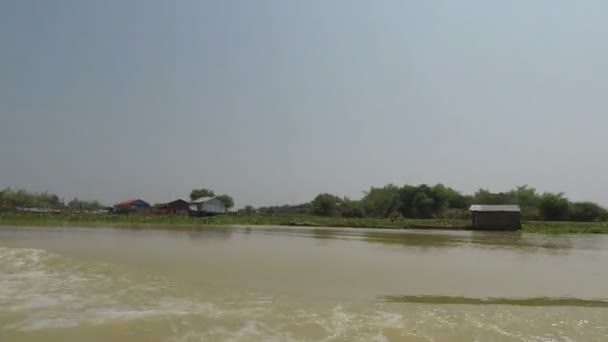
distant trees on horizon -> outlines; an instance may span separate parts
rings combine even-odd
[[[7,189],[0,190],[0,209],[12,209],[20,207],[27,207],[53,209],[60,209],[84,211],[89,211],[103,209],[104,207],[99,201],[87,201],[76,198],[73,199],[66,204],[56,195],[45,192],[32,192],[20,189],[5,188]]]
[[[306,212],[317,215],[326,216],[393,218],[403,217],[408,218],[469,218],[468,208],[472,204],[509,204],[521,206],[523,218],[531,220],[564,221],[591,221],[608,220],[608,211],[597,203],[589,202],[573,202],[567,199],[563,193],[538,193],[534,188],[524,185],[506,192],[492,192],[486,189],[480,189],[472,195],[466,195],[454,189],[441,184],[431,186],[424,184],[415,186],[411,185],[404,185],[400,187],[392,184],[381,187],[371,187],[360,200],[353,200],[327,193],[318,194],[311,202],[295,206],[287,206],[260,208],[260,212],[296,213],[300,214]]]
[[[391,183],[382,187],[372,187],[366,191],[361,199],[355,200],[327,193],[318,194],[311,202],[295,205],[289,205],[255,208],[247,205],[241,212],[247,214],[258,212],[264,214],[290,214],[295,215],[308,214],[325,216],[391,218],[469,218],[468,208],[472,204],[513,204],[521,206],[523,219],[534,220],[561,221],[601,221],[608,220],[608,210],[596,203],[587,201],[577,202],[570,201],[563,193],[537,192],[534,188],[524,185],[506,192],[495,192],[485,189],[480,189],[472,195],[467,195],[443,184],[429,185],[423,184],[398,186]],[[8,188],[0,191],[0,209],[8,210],[20,207],[31,207],[80,211],[100,210],[104,207],[99,201],[86,201],[75,198],[66,204],[56,195],[45,192],[31,192],[20,189]],[[234,207],[234,199],[228,195],[215,195],[214,191],[204,188],[191,190],[190,200],[202,197],[215,197],[222,201],[228,209]]]

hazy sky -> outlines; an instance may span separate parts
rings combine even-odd
[[[238,206],[306,202],[322,191],[357,198],[372,185],[442,182],[469,193],[481,187],[504,191],[518,184],[529,184],[542,191],[565,191],[572,199],[608,202],[608,1],[569,1],[464,1],[324,1],[222,1],[49,1],[5,0],[0,3],[0,187],[19,187],[108,202],[136,196],[154,202],[187,196],[192,187],[207,187],[234,196]]]

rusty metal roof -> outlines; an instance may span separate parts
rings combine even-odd
[[[468,209],[472,212],[521,212],[520,206],[516,205],[471,205],[470,209]]]

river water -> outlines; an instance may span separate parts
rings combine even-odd
[[[606,341],[608,337],[608,237],[599,235],[553,236],[517,233],[445,232],[262,227],[250,228],[210,228],[198,231],[138,230],[104,228],[56,228],[0,227],[0,341],[479,341]]]

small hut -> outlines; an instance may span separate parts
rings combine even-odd
[[[140,199],[130,199],[115,204],[113,208],[113,213],[120,213],[141,212],[146,211],[150,209],[150,205],[146,202]]]
[[[202,197],[204,198],[199,198],[191,202],[189,207],[190,215],[195,216],[208,216],[212,215],[223,214],[227,211],[224,203],[216,197]]]
[[[156,213],[170,215],[184,215],[188,214],[189,207],[189,203],[182,199],[178,199],[172,202],[156,204],[154,207],[154,210]]]
[[[472,225],[473,229],[484,230],[516,230],[521,229],[521,208],[517,205],[471,205],[470,210],[472,217]]]

